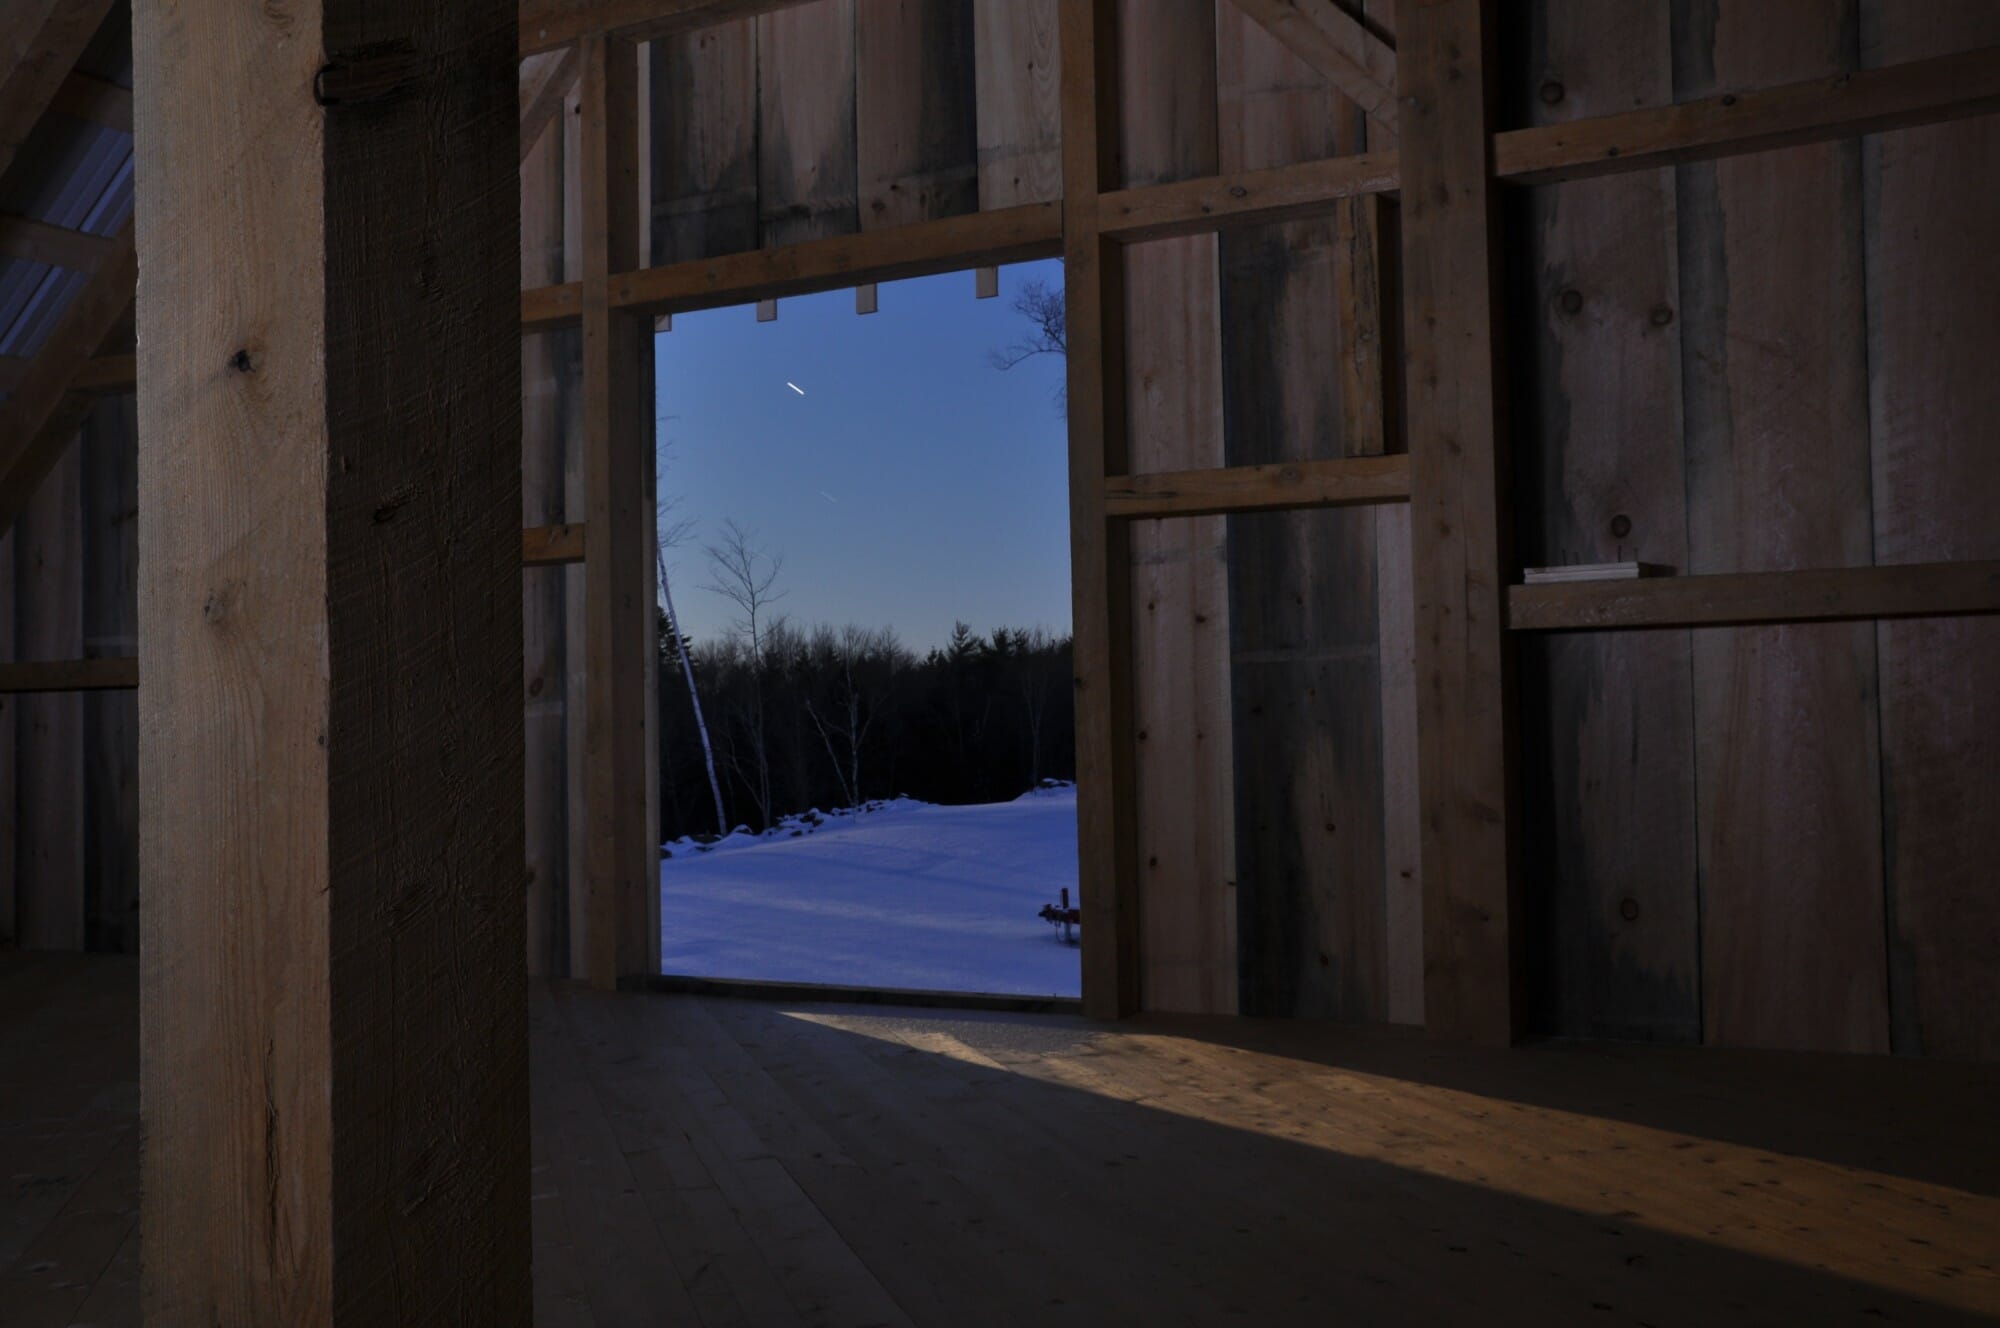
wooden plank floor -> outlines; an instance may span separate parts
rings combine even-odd
[[[1496,1053],[1437,1047],[1407,1034],[1252,1021],[1156,1020],[1114,1029],[1064,1017],[795,1007],[684,996],[616,996],[542,985],[533,998],[537,1323],[553,1325],[915,1324],[1990,1323],[2000,1316],[2000,1066],[1555,1044]],[[0,1325],[136,1324],[136,969],[128,959],[0,955]]]

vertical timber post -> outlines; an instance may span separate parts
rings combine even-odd
[[[1106,519],[1106,478],[1127,468],[1123,262],[1121,247],[1099,233],[1097,197],[1115,184],[1118,156],[1115,0],[1062,0],[1060,16],[1065,285],[1069,346],[1067,361],[1080,882],[1083,917],[1083,992],[1086,1010],[1093,1017],[1119,1017],[1136,1012],[1139,1004],[1139,915],[1134,764],[1130,538],[1126,523]]]
[[[602,990],[658,971],[658,851],[649,834],[647,763],[653,758],[646,699],[647,657],[654,648],[654,574],[650,548],[653,373],[651,321],[611,307],[611,276],[640,266],[639,49],[631,43],[595,34],[584,41],[582,69],[582,155],[584,478],[590,547],[585,573],[586,654],[584,792],[589,980]]]
[[[1498,303],[1496,183],[1491,174],[1493,0],[1421,0],[1399,6],[1398,48],[1408,435],[1411,466],[1421,850],[1424,903],[1426,1025],[1435,1035],[1505,1045],[1518,1034],[1521,1007],[1518,839],[1513,784],[1511,655],[1503,617],[1508,551],[1504,505],[1506,474],[1495,325]]]
[[[135,3],[139,254],[140,510],[142,917],[143,1302],[149,1323],[529,1323],[529,1139],[524,945],[516,16],[513,0],[299,0],[282,5]]]

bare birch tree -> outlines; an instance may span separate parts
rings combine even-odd
[[[674,605],[664,550],[681,545],[691,532],[691,522],[683,521],[669,524],[666,519],[673,504],[663,499],[658,510],[658,536],[656,540],[657,571],[668,627],[686,684],[703,753],[705,768],[713,799],[718,835],[727,835],[730,827],[717,774],[713,747],[686,642]]]
[[[729,519],[719,539],[706,547],[711,579],[702,589],[728,599],[739,612],[731,628],[748,646],[753,671],[748,712],[744,719],[752,749],[753,792],[762,822],[759,829],[768,829],[772,822],[771,780],[763,674],[769,634],[776,621],[769,609],[785,594],[775,586],[783,565],[782,557],[769,555],[757,546],[753,534]]]

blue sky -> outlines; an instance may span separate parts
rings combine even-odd
[[[1059,261],[1002,268],[1000,299],[975,300],[971,271],[881,285],[878,313],[857,317],[851,290],[783,300],[776,322],[758,324],[752,306],[677,315],[671,332],[656,337],[661,493],[680,499],[672,518],[696,523],[689,542],[668,555],[676,603],[686,630],[698,639],[726,631],[734,609],[699,586],[709,580],[703,549],[729,518],[754,531],[762,548],[785,557],[778,610],[796,622],[890,626],[918,652],[945,640],[957,618],[984,632],[1001,625],[1068,631],[1070,618],[1065,432],[1054,401],[1063,368],[1055,357],[1039,357],[1003,373],[990,365],[987,353],[1022,338],[1028,327],[1010,305],[1022,281],[1060,285]]]

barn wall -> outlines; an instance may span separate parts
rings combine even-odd
[[[27,949],[137,951],[136,695],[129,692],[0,696],[0,942]],[[104,396],[92,405],[76,441],[52,470],[12,532],[0,541],[0,658],[44,661],[131,655],[136,637],[136,433],[133,395]]]
[[[1510,299],[1519,557],[1528,564],[1640,558],[1700,574],[1993,557],[2000,456],[1977,434],[1997,406],[1986,327],[2000,278],[1989,176],[2000,155],[2000,120],[1988,118],[1520,192],[1513,201]],[[1995,624],[1976,619],[1560,635],[1525,643],[1522,662],[1524,782],[1535,1023],[1544,1031],[1751,1046],[1995,1056],[2000,1036],[1975,1016],[2000,990],[2000,903],[1991,890],[2000,784],[2000,713],[1990,684]],[[1956,51],[2000,41],[2000,16],[1977,0],[1536,0],[1507,38],[1512,123],[1540,124]]]

